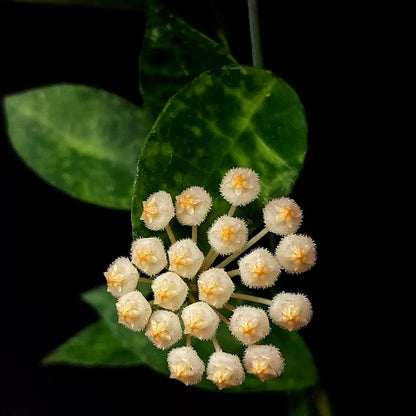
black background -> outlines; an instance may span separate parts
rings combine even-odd
[[[407,61],[409,37],[406,9],[355,6],[350,3],[306,9],[297,4],[293,8],[259,0],[265,67],[282,77],[296,90],[304,104],[310,130],[310,142],[305,166],[292,195],[305,210],[305,224],[302,231],[315,237],[319,250],[319,262],[313,271],[296,281],[285,277],[281,279],[282,288],[304,291],[311,297],[315,310],[314,320],[302,333],[313,353],[337,415],[362,414],[379,402],[382,390],[368,389],[383,373],[378,360],[380,349],[389,350],[386,342],[381,349],[375,340],[378,335],[376,303],[386,280],[372,266],[375,255],[381,262],[384,254],[377,234],[378,194],[393,191],[388,179],[394,156],[381,151],[386,143],[404,144],[409,137],[405,125],[412,117]],[[146,369],[113,370],[39,366],[39,359],[95,319],[95,313],[80,300],[79,294],[104,282],[102,272],[115,257],[128,254],[131,234],[129,213],[109,210],[77,201],[50,187],[29,170],[13,152],[2,127],[0,143],[2,247],[0,283],[3,292],[1,342],[4,349],[1,372],[1,405],[7,415],[120,414],[126,411],[140,413],[143,399],[159,397],[151,405],[156,413],[212,414],[227,405],[229,410],[244,414],[261,411],[285,414],[285,403],[279,395],[216,395],[187,388],[156,375]],[[137,76],[141,39],[144,31],[144,14],[134,12],[3,3],[0,7],[1,95],[58,82],[80,83],[106,89],[140,104]],[[240,63],[250,64],[249,32],[244,1],[231,1],[221,7],[234,55]],[[194,25],[213,37],[214,10],[203,2],[175,2],[176,9]]]

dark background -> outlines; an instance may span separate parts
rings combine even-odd
[[[384,375],[380,368],[376,303],[385,281],[372,265],[385,255],[376,231],[379,225],[376,214],[387,207],[377,201],[381,192],[392,192],[388,177],[395,156],[382,152],[386,143],[404,144],[410,137],[405,125],[412,117],[408,70],[409,40],[408,12],[399,8],[364,8],[350,3],[306,9],[297,4],[293,8],[259,0],[265,67],[282,77],[296,90],[304,104],[310,130],[310,144],[305,166],[292,194],[306,212],[303,232],[313,235],[318,245],[319,261],[315,269],[295,282],[286,276],[280,280],[282,288],[304,291],[311,297],[315,311],[314,320],[302,332],[313,353],[337,415],[362,414],[388,397],[388,380],[371,392],[368,386]],[[79,293],[103,283],[102,272],[115,257],[129,253],[131,231],[129,214],[89,205],[73,199],[47,185],[25,166],[12,151],[2,126],[0,142],[1,219],[2,261],[0,277],[3,292],[1,342],[4,349],[1,371],[1,408],[6,415],[121,414],[126,411],[141,413],[142,398],[159,397],[152,405],[155,412],[213,414],[227,404],[228,410],[244,414],[261,411],[285,414],[285,401],[280,395],[216,395],[187,388],[154,374],[149,369],[93,369],[62,367],[39,367],[39,361],[44,355],[96,319],[95,313],[80,300]],[[60,82],[87,84],[108,90],[140,104],[137,76],[140,45],[144,29],[144,15],[136,12],[3,3],[0,7],[0,95]],[[220,6],[234,55],[240,63],[250,64],[249,32],[244,1],[230,1]],[[215,14],[212,7],[204,2],[175,2],[176,9],[193,25],[214,37]],[[383,341],[383,351],[389,350],[389,344]]]

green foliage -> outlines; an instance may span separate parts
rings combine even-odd
[[[102,320],[90,325],[68,340],[66,342],[46,356],[43,360],[43,364],[66,364],[88,366],[129,366],[137,364],[137,360],[132,352],[122,347],[119,341],[111,332]]]
[[[307,145],[307,127],[302,105],[296,93],[281,79],[274,76],[270,71],[238,65],[234,65],[205,72],[187,85],[168,102],[151,130],[139,162],[133,195],[132,216],[133,232],[135,237],[151,235],[140,219],[143,201],[150,194],[160,189],[168,191],[174,197],[187,187],[194,185],[202,186],[214,197],[213,209],[205,224],[211,224],[213,219],[227,212],[227,204],[220,197],[218,189],[222,177],[227,170],[236,166],[253,168],[261,177],[262,191],[257,201],[237,211],[237,215],[243,216],[252,230],[262,224],[262,207],[269,198],[287,195],[291,190],[302,167]],[[179,236],[189,236],[190,230],[179,226],[174,232]],[[202,229],[200,242],[206,250],[207,244],[205,233],[206,225]]]
[[[176,93],[191,80],[206,70],[236,62],[226,50],[206,36],[193,28],[181,19],[165,9],[157,6],[150,2],[151,5],[147,7],[147,23],[139,65],[140,86],[145,107],[155,119],[163,108],[170,97]]]
[[[131,191],[137,160],[150,126],[143,110],[114,94],[86,86],[61,84],[50,86],[8,96],[4,103],[9,136],[13,147],[26,164],[47,182],[70,195],[85,201],[111,208],[130,209]]]
[[[318,380],[318,374],[310,352],[299,334],[287,332],[273,325],[272,333],[266,338],[265,343],[270,343],[278,346],[285,358],[286,366],[285,372],[277,379],[263,383],[253,376],[249,375],[243,385],[232,389],[231,392],[284,391],[295,391],[310,387],[316,384]],[[105,287],[101,286],[88,292],[83,295],[84,300],[96,309],[112,333],[120,342],[121,346],[136,356],[138,364],[144,364],[156,371],[167,375],[169,374],[166,360],[167,352],[158,349],[152,345],[142,332],[133,332],[118,324],[115,306],[115,299],[107,293]],[[224,351],[241,355],[244,349],[243,345],[232,337],[225,325],[221,323],[217,337]],[[194,340],[193,345],[203,360],[207,361],[208,357],[214,350],[211,343]],[[210,382],[205,380],[197,387],[214,391],[218,389]],[[175,346],[184,345],[182,341]]]

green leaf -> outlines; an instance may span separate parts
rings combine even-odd
[[[137,364],[137,360],[133,353],[121,346],[119,341],[111,332],[102,320],[98,322],[90,325],[68,340],[54,351],[47,355],[42,361],[43,364],[66,364],[88,366],[131,366]]]
[[[184,21],[162,7],[151,4],[147,9],[147,22],[139,64],[140,85],[145,108],[149,109],[155,119],[170,97],[178,91],[190,81],[204,71],[236,62],[232,56],[221,46],[200,32],[190,26]]]
[[[28,3],[35,3],[48,4],[61,5],[80,6],[97,7],[113,9],[126,9],[143,10],[144,6],[145,0],[11,0],[15,2]]]
[[[318,381],[318,374],[310,352],[299,334],[287,332],[273,325],[272,333],[265,339],[265,343],[270,343],[279,347],[285,359],[286,367],[284,372],[279,378],[263,383],[253,376],[248,374],[244,385],[231,389],[230,392],[289,391],[301,390],[315,385]],[[105,287],[101,286],[88,292],[83,295],[84,300],[96,309],[108,326],[114,336],[116,336],[122,346],[135,354],[139,363],[144,364],[161,373],[169,375],[166,360],[167,352],[159,350],[150,343],[143,333],[132,332],[118,324],[115,308],[115,299],[107,293]],[[219,341],[224,351],[242,356],[244,346],[232,337],[225,325],[221,323],[217,335]],[[193,340],[193,345],[202,359],[206,362],[209,356],[214,350],[212,343]],[[205,379],[197,387],[215,391],[218,389],[211,383]],[[183,340],[174,346],[183,345]]]
[[[214,219],[228,211],[228,204],[220,198],[218,187],[222,177],[226,171],[235,166],[251,167],[261,176],[262,189],[259,199],[246,207],[237,210],[237,216],[243,216],[247,221],[251,231],[262,225],[262,208],[268,199],[289,194],[303,165],[307,144],[307,127],[303,107],[296,93],[281,79],[274,76],[270,71],[237,65],[207,71],[191,82],[169,101],[152,128],[139,161],[133,196],[132,217],[134,237],[152,235],[140,219],[143,201],[152,193],[160,189],[169,192],[173,197],[189,186],[196,185],[204,187],[213,196],[213,210],[199,233],[199,242],[206,251],[208,246],[206,236],[207,227]],[[178,227],[173,223],[174,232],[180,237],[190,237],[190,227]],[[160,233],[161,238],[166,233]]]
[[[62,84],[50,86],[8,96],[4,102],[9,136],[16,151],[23,161],[45,181],[72,196],[91,203],[117,209],[130,209],[132,183],[134,179],[135,167],[146,136],[151,126],[143,110],[133,104],[114,94],[87,86]]]
[[[331,416],[332,412],[330,402],[326,391],[318,386],[316,387],[302,391],[290,393],[288,396],[289,411],[291,416]]]

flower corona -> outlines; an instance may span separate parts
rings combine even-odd
[[[130,257],[118,257],[104,273],[108,290],[115,298],[119,323],[133,331],[143,331],[150,342],[160,350],[170,350],[166,356],[170,377],[187,385],[197,385],[204,376],[221,390],[241,385],[245,379],[245,372],[253,375],[263,382],[280,376],[286,366],[278,346],[270,344],[268,335],[273,329],[272,323],[287,331],[296,331],[308,324],[312,316],[311,302],[304,294],[296,293],[276,292],[274,288],[282,271],[292,274],[304,273],[313,267],[316,261],[316,245],[308,235],[296,234],[303,220],[303,213],[294,200],[286,197],[272,199],[263,209],[264,228],[249,240],[247,225],[254,222],[234,216],[237,206],[244,218],[244,206],[258,198],[261,188],[259,175],[250,168],[232,168],[225,173],[218,191],[230,205],[230,210],[214,220],[206,234],[211,250],[205,253],[198,244],[198,228],[205,220],[212,207],[212,196],[201,186],[190,186],[173,198],[167,191],[156,191],[143,202],[140,217],[146,227],[153,231],[166,231],[171,244],[166,250],[160,236],[138,238],[132,242]],[[253,246],[269,232],[282,237],[274,254],[265,248]],[[215,350],[205,364],[197,352],[201,341],[212,343]],[[242,358],[230,351],[223,351],[221,345],[231,345],[230,336],[245,347]],[[193,227],[177,241],[170,225],[175,216],[180,225]],[[248,294],[247,289],[266,289],[275,294],[271,300]],[[150,292],[146,297],[138,290],[137,283],[150,285]],[[227,268],[235,260],[237,269]],[[217,256],[227,256],[216,263]],[[194,337],[200,341],[192,345]]]

